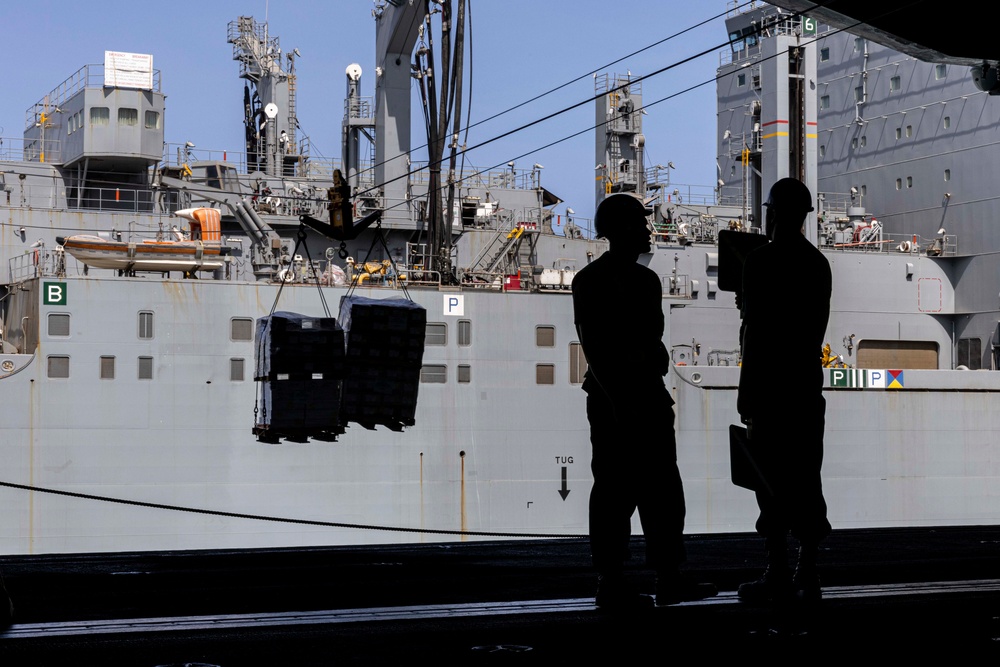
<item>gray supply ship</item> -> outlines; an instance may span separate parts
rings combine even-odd
[[[586,534],[590,447],[581,384],[586,365],[576,339],[569,288],[574,272],[606,249],[570,221],[553,234],[555,195],[541,187],[538,169],[460,173],[450,194],[447,180],[411,160],[409,86],[427,54],[414,51],[419,10],[387,4],[377,12],[376,96],[360,96],[361,67],[348,67],[341,164],[313,157],[296,120],[294,51],[284,56],[264,24],[242,16],[227,31],[244,85],[246,152],[195,162],[188,146],[163,145],[164,92],[148,55],[106,52],[104,66],[84,66],[28,110],[23,140],[6,140],[0,158],[0,251],[4,265],[0,399],[3,405],[0,554],[269,547]],[[1000,241],[991,224],[996,196],[988,178],[995,154],[978,138],[998,126],[995,107],[962,67],[922,63],[846,33],[803,30],[803,19],[763,6],[729,17],[733,45],[719,70],[719,175],[711,200],[678,199],[657,167],[645,168],[641,81],[614,75],[595,78],[597,197],[631,191],[648,203],[655,234],[653,253],[642,258],[662,278],[666,330],[690,533],[751,531],[757,514],[751,494],[729,482],[728,425],[737,422],[739,312],[720,272],[720,230],[755,230],[761,193],[783,175],[799,176],[819,195],[806,231],[827,255],[835,274],[829,331],[825,482],[832,524],[840,528],[1000,523],[1000,445],[996,444],[998,290]],[[275,308],[322,318],[355,283],[355,295],[381,299],[407,295],[427,312],[415,423],[399,431],[350,424],[337,441],[259,443],[260,383],[255,382],[255,322]],[[339,191],[334,169],[345,175],[347,219],[382,222],[338,243],[300,223],[303,217],[328,224]],[[782,340],[773,346],[774,373],[782,373]],[[792,306],[786,335],[796,336]]]

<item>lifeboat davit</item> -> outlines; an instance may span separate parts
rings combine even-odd
[[[176,211],[175,215],[188,220],[189,231],[176,240],[143,240],[138,242],[115,240],[93,235],[74,235],[60,241],[66,252],[86,265],[98,268],[134,271],[154,271],[158,272],[181,271],[185,272],[204,271],[214,271],[223,267],[229,248],[221,244],[221,213],[217,209],[202,207]]]

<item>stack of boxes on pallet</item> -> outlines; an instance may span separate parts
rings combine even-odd
[[[349,421],[371,429],[380,424],[397,432],[414,423],[426,325],[426,309],[406,299],[379,300],[351,295],[342,299],[339,319],[310,317],[290,312],[278,312],[258,320],[256,334],[256,379],[261,385],[256,412],[254,432],[261,442],[277,443],[282,439],[306,443],[310,439],[333,441],[344,432]]]
[[[278,442],[280,438],[301,442],[310,439],[333,440],[344,430],[340,415],[342,381],[345,371],[344,331],[335,318],[316,318],[288,312],[278,312],[258,320],[255,339],[256,351],[255,379],[263,385],[258,404],[254,431],[262,441]]]
[[[414,302],[403,299],[378,300],[359,296],[350,296],[342,298],[339,318],[347,337],[347,371],[344,381],[341,417],[345,422],[353,422],[368,428],[382,425],[397,431],[414,424],[416,406],[426,327],[426,310]]]

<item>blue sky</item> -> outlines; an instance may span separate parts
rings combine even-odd
[[[373,94],[374,24],[371,0],[292,1],[176,0],[166,3],[51,0],[45,3],[5,2],[4,39],[6,53],[15,54],[0,100],[0,136],[21,137],[25,110],[83,65],[102,62],[105,49],[152,54],[167,97],[165,129],[168,143],[194,142],[199,148],[242,150],[242,84],[226,36],[227,23],[244,14],[269,21],[271,34],[279,36],[284,52],[298,47],[299,119],[305,132],[324,155],[338,158],[346,66],[355,61],[363,67],[363,93]],[[518,103],[726,10],[727,1],[691,2],[640,0],[472,0],[474,63],[472,111],[473,122]],[[645,119],[647,165],[674,162],[673,184],[710,185],[715,181],[715,84],[709,84],[651,108]],[[581,216],[590,217],[593,211],[594,135],[589,133],[519,160],[519,165],[543,164],[542,183],[561,198]],[[470,154],[468,160],[479,169],[500,163],[593,124],[594,109],[587,106]],[[609,72],[644,74],[724,42],[726,30],[721,19],[614,66]],[[588,77],[542,100],[472,130],[470,145],[594,95],[594,81]],[[642,84],[646,104],[712,78],[720,59],[717,50]]]

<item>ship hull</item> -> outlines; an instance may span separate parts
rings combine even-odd
[[[91,277],[29,280],[15,297],[15,312],[35,310],[42,324],[52,315],[70,317],[69,332],[42,330],[35,354],[0,355],[0,391],[5,407],[3,481],[18,485],[0,487],[8,518],[0,540],[0,554],[269,547],[485,539],[515,536],[586,535],[590,484],[589,441],[583,394],[572,369],[572,300],[566,291],[546,293],[410,289],[410,296],[427,309],[429,323],[444,325],[445,336],[427,345],[423,362],[439,381],[420,383],[415,426],[399,432],[350,426],[337,442],[263,444],[252,435],[259,390],[252,380],[253,342],[233,339],[234,320],[254,320],[273,308],[322,316],[318,288],[306,285],[278,286],[215,281]],[[828,406],[824,482],[834,528],[1000,523],[1000,447],[994,441],[1000,380],[991,372],[910,370],[900,388],[826,386]],[[753,495],[729,482],[728,424],[738,422],[734,404],[739,368],[704,352],[680,360],[690,339],[719,351],[738,337],[738,310],[698,294],[665,298],[666,338],[675,362],[667,380],[677,402],[678,455],[687,498],[687,532],[752,532],[756,514]],[[704,265],[707,249],[678,247],[651,259],[682,255],[681,267]],[[864,313],[834,308],[830,329],[866,322]],[[915,329],[935,330],[934,318],[917,312],[899,318]],[[151,338],[137,337],[138,313],[156,313]],[[876,255],[859,264],[876,279],[888,258]],[[323,297],[334,309],[346,290],[326,286]],[[115,357],[113,377],[101,377],[102,358]],[[152,359],[151,377],[139,377],[138,358]],[[552,327],[553,340],[539,346],[537,327]],[[372,288],[363,293],[376,298],[399,295],[391,290]],[[46,304],[54,283],[61,288],[62,303]],[[53,360],[64,360],[65,377],[52,377]],[[941,267],[926,259],[917,266],[929,274]],[[839,253],[830,257],[858,265],[858,257]],[[466,338],[458,334],[459,319],[472,327]],[[839,298],[851,304],[850,285],[843,285]],[[245,361],[242,378],[233,375],[237,358]]]

